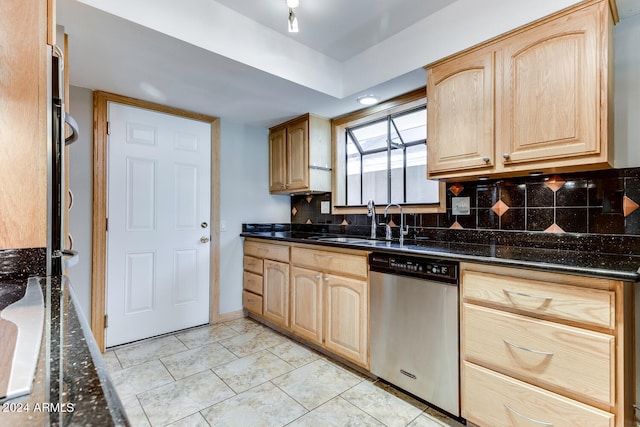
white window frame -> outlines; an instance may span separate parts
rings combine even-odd
[[[346,147],[344,142],[345,132],[347,128],[360,125],[398,113],[416,108],[426,104],[426,88],[422,88],[398,97],[372,107],[354,112],[347,115],[332,119],[332,167],[333,171],[332,188],[332,214],[358,214],[367,212],[367,206],[344,206],[345,194],[346,164],[344,160]],[[446,184],[442,181],[439,185],[439,204],[402,204],[403,211],[407,213],[433,213],[446,212]],[[377,206],[384,207],[385,203]]]

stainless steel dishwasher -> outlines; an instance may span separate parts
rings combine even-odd
[[[457,262],[397,254],[373,253],[369,255],[370,271],[370,371],[377,376],[455,416],[460,417],[459,390],[459,325],[458,306],[459,296]]]

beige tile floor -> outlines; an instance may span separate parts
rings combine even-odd
[[[103,354],[110,373],[133,426],[213,426],[217,427],[266,426],[383,426],[436,427],[461,426],[418,401],[381,382],[362,375],[250,319],[244,318],[212,326],[205,326],[112,349]]]

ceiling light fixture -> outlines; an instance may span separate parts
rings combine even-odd
[[[299,0],[286,0],[286,3],[289,9],[288,22],[288,31],[293,33],[297,33],[299,31],[298,26],[298,22],[297,17],[293,10],[295,8],[299,6]]]
[[[297,33],[299,31],[298,26],[298,21],[296,16],[292,8],[289,8],[288,27],[288,31],[293,33]]]
[[[373,105],[378,103],[379,102],[378,98],[374,95],[370,94],[371,95],[367,95],[361,96],[357,98],[357,102],[363,105]]]

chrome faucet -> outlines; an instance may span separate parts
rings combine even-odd
[[[372,218],[371,219],[371,229],[370,238],[372,239],[376,239],[376,221],[375,214],[376,216],[375,207],[375,203],[373,200],[369,200],[367,205],[368,211],[367,216]]]
[[[392,206],[396,206],[399,208],[401,220],[399,236],[399,241],[401,247],[403,244],[405,234],[406,235],[408,235],[409,231],[409,227],[407,224],[406,229],[404,224],[405,220],[404,214],[401,206],[397,204],[389,204],[385,207],[384,212],[384,216],[386,219],[388,209]]]

